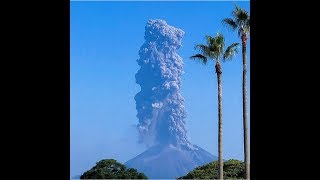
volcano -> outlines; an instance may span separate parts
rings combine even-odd
[[[195,145],[192,147],[183,146],[181,147],[174,146],[170,144],[160,145],[152,146],[142,153],[134,158],[126,162],[125,165],[128,167],[137,169],[137,170],[146,174],[148,178],[155,179],[173,179],[185,175],[192,170],[197,167],[208,163],[218,159],[217,157],[213,155],[201,148]]]
[[[148,20],[145,30],[144,42],[139,51],[140,58],[136,60],[140,68],[135,75],[136,83],[140,85],[141,89],[135,96],[137,115],[138,120],[137,129],[139,134],[139,138],[138,142],[146,144],[149,149],[125,163],[127,167],[136,169],[141,172],[145,173],[149,178],[173,179],[186,174],[195,168],[215,160],[218,158],[198,146],[194,145],[189,141],[185,124],[186,113],[184,103],[184,99],[181,93],[181,77],[183,73],[183,59],[177,54],[177,50],[182,46],[182,39],[185,32],[181,29],[168,25],[166,21],[160,19]]]

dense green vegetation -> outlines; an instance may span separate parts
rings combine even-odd
[[[219,165],[217,160],[207,164],[196,168],[192,171],[187,174],[187,175],[177,178],[179,179],[218,179],[219,175],[218,169]],[[224,171],[224,178],[227,179],[244,179],[245,171],[245,167],[243,162],[238,160],[231,159],[231,160],[226,161],[225,160],[223,169]]]
[[[113,159],[107,159],[97,162],[96,164],[93,168],[87,171],[82,175],[81,174],[80,179],[147,179],[147,176],[143,173],[138,173],[136,169],[130,168],[128,169],[122,164]]]

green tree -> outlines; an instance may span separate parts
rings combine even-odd
[[[219,175],[218,174],[218,168],[219,164],[218,161],[214,161],[205,165],[197,167],[186,175],[178,178],[179,179],[218,179]],[[227,179],[243,179],[245,170],[244,163],[238,160],[231,159],[231,160],[226,161],[224,164],[224,178]]]
[[[98,161],[94,167],[87,171],[82,175],[81,174],[80,179],[147,179],[147,176],[143,173],[138,173],[136,169],[130,168],[128,169],[122,164],[113,159],[106,159],[104,160]]]
[[[234,43],[227,47],[225,51],[224,50],[225,42],[224,44],[224,39],[223,35],[218,33],[216,37],[206,36],[206,44],[199,44],[195,46],[195,49],[199,49],[201,53],[194,55],[189,58],[193,59],[197,59],[205,65],[207,64],[208,60],[208,59],[215,60],[215,68],[217,76],[218,86],[218,149],[219,171],[219,175],[220,179],[223,179],[223,169],[222,136],[222,87],[221,78],[222,70],[220,62],[220,59],[223,59],[223,61],[227,60],[231,60],[231,59],[236,52],[237,54],[237,49],[236,49],[239,43]]]
[[[233,18],[227,18],[223,19],[222,23],[227,26],[230,27],[233,31],[237,30],[238,31],[238,35],[241,39],[242,43],[242,48],[243,70],[242,90],[243,96],[243,120],[244,140],[244,150],[246,179],[250,179],[250,172],[249,155],[248,134],[248,123],[247,102],[247,91],[246,87],[247,81],[247,65],[246,46],[248,37],[250,33],[250,16],[247,11],[243,9],[236,5],[235,6],[235,10],[232,11]]]

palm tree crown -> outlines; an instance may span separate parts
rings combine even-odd
[[[192,59],[197,59],[204,64],[207,64],[209,58],[210,59],[220,62],[219,61],[221,57],[223,61],[230,60],[237,52],[237,47],[240,43],[233,43],[229,46],[227,47],[225,51],[223,51],[224,49],[225,44],[224,42],[224,38],[222,34],[218,33],[216,37],[212,37],[208,35],[204,37],[206,38],[206,44],[197,44],[194,49],[197,49],[201,52],[190,57]]]
[[[222,21],[224,25],[231,27],[231,28],[234,32],[237,28],[239,37],[241,37],[246,43],[247,37],[250,33],[250,16],[247,11],[243,9],[236,5],[235,6],[235,10],[232,11],[233,18],[226,18]]]

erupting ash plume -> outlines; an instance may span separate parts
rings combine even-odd
[[[170,26],[164,20],[149,20],[145,28],[145,42],[141,47],[139,51],[140,58],[137,61],[141,67],[135,76],[136,78],[136,83],[141,86],[141,91],[135,95],[136,104],[136,108],[138,112],[137,116],[139,120],[138,129],[140,137],[139,141],[148,145],[163,144],[171,144],[176,146],[185,145],[192,147],[187,138],[187,132],[185,126],[185,121],[186,113],[184,105],[184,98],[180,95],[181,81],[181,76],[183,72],[183,62],[181,57],[176,52],[177,49],[181,47],[181,42],[184,32],[180,29]]]
[[[137,61],[140,67],[136,75],[136,83],[141,86],[141,91],[135,95],[138,122],[137,128],[139,132],[139,139],[140,143],[144,143],[149,147],[147,150],[125,163],[126,167],[135,168],[144,173],[150,178],[175,178],[184,175],[195,168],[217,159],[217,157],[211,154],[200,147],[190,143],[188,139],[185,124],[186,113],[184,105],[184,100],[180,93],[181,83],[181,76],[183,72],[183,63],[182,59],[176,52],[181,46],[181,41],[185,31],[171,26],[162,20],[149,20],[145,28],[145,42],[141,47],[139,51],[140,58]]]

